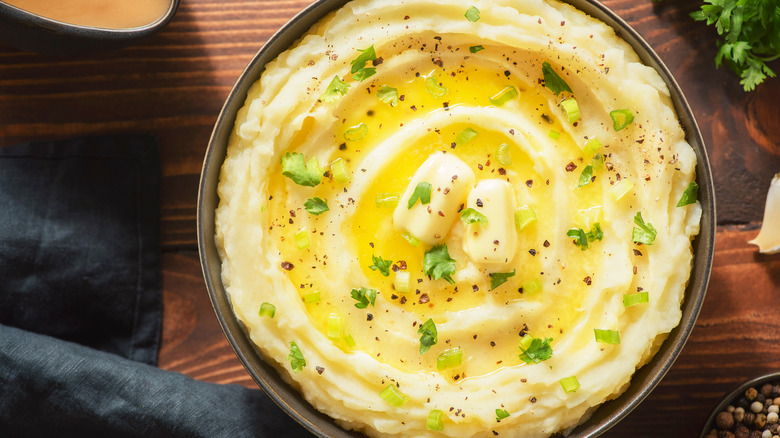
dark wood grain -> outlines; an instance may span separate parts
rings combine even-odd
[[[256,386],[241,366],[221,332],[206,293],[196,249],[195,215],[199,174],[209,135],[223,102],[241,71],[266,39],[311,1],[277,0],[184,0],[174,21],[163,32],[135,46],[105,54],[67,58],[47,57],[0,46],[0,147],[26,141],[111,133],[153,133],[159,140],[162,163],[162,211],[164,316],[160,366],[206,381]],[[679,82],[700,125],[711,160],[717,194],[719,227],[712,280],[700,317],[685,350],[657,389],[630,415],[604,436],[611,437],[695,437],[720,396],[748,378],[780,368],[780,255],[761,256],[747,242],[756,232],[762,217],[764,198],[771,176],[780,170],[780,78],[767,82],[752,93],[744,93],[735,76],[725,68],[715,69],[716,31],[692,20],[687,14],[698,8],[698,1],[605,0],[605,4],[627,21],[653,46]]]

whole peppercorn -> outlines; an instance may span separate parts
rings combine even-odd
[[[763,429],[764,427],[767,423],[767,419],[766,415],[762,414],[757,414],[753,424],[759,429]]]
[[[758,393],[755,400],[763,404],[766,400],[766,397],[762,394]]]
[[[741,407],[737,407],[733,413],[734,419],[737,422],[741,422],[744,418],[745,413],[745,409]]]
[[[780,414],[780,407],[776,405],[770,405],[767,409],[768,413],[776,413]]]
[[[718,414],[716,418],[716,424],[718,428],[723,430],[727,430],[732,428],[734,424],[734,416],[730,413],[725,411]]]
[[[760,393],[765,396],[763,397],[769,398],[771,395],[773,390],[773,386],[771,384],[767,383],[761,386]]]
[[[760,413],[763,409],[763,404],[757,401],[755,401],[751,404],[750,409],[753,413]]]
[[[772,397],[780,397],[780,385],[774,385],[773,388],[772,393]]]
[[[748,428],[743,425],[738,425],[735,431],[735,438],[749,438],[749,436],[750,432]]]
[[[746,425],[752,425],[755,420],[756,416],[756,414],[752,412],[746,412],[743,419],[743,423]]]
[[[775,424],[770,424],[769,429],[773,434],[778,434],[779,431],[780,433],[780,423],[773,423]]]
[[[749,438],[762,438],[762,432],[760,431],[754,430],[750,432]]]
[[[773,401],[773,404],[776,405],[780,406],[780,397],[776,397]]]
[[[771,412],[767,414],[766,419],[768,423],[773,424],[777,423],[780,418],[780,416],[777,414],[779,413]]]
[[[747,400],[752,402],[756,397],[758,395],[758,391],[753,387],[751,387],[747,389],[745,393],[745,397]]]

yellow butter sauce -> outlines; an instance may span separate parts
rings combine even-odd
[[[0,0],[5,3],[47,18],[71,24],[92,27],[112,29],[124,29],[142,27],[153,23],[167,13],[173,0],[34,0]]]

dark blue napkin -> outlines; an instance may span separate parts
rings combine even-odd
[[[240,437],[311,436],[259,390],[200,382],[180,374],[155,368],[161,329],[159,158],[155,140],[148,136],[114,136],[39,143],[0,148],[0,437]]]

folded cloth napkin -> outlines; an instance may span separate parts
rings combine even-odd
[[[0,321],[0,437],[76,436],[81,437],[228,437],[311,436],[281,410],[263,392],[238,386],[207,383],[155,367],[159,345],[161,324],[159,208],[160,167],[156,141],[150,136],[114,136],[28,144],[0,149]]]

